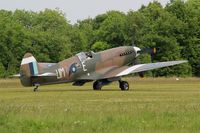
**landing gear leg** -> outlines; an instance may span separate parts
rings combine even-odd
[[[120,87],[122,91],[128,91],[129,90],[129,86],[128,82],[119,80],[119,87]]]
[[[101,81],[95,81],[93,85],[93,89],[96,90],[101,90],[102,86],[103,86]]]

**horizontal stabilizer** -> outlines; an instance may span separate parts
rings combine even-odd
[[[33,77],[47,77],[50,76],[48,77],[53,76],[51,77],[58,76],[54,73],[42,73],[44,74],[40,74],[32,76]],[[19,78],[20,76],[20,74],[16,74],[11,77]]]
[[[16,78],[20,77],[20,74],[16,74],[11,77],[16,77]]]
[[[51,77],[58,76],[54,73],[44,73],[42,74],[34,75],[34,77]]]

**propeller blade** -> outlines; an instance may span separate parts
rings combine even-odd
[[[139,63],[141,62],[137,59],[135,59],[133,63],[133,65],[141,64]],[[138,72],[138,75],[142,78],[144,78],[144,74],[146,73],[143,72]]]
[[[150,54],[151,56],[151,62],[153,62],[154,56],[156,54],[157,50],[156,48],[143,48],[145,49],[141,49],[141,50],[137,52],[140,54]]]
[[[147,48],[141,49],[137,47],[134,47],[134,48],[138,55],[139,54],[150,54],[151,56],[151,62],[153,62],[154,56],[156,54],[157,50],[156,48]],[[140,61],[136,58],[133,63],[133,65],[141,64],[140,63]],[[145,78],[144,77],[145,72],[140,72],[138,73],[141,78]]]
[[[157,51],[156,48],[146,48],[142,49],[139,51],[137,52],[140,54],[156,54]]]
[[[140,72],[138,73],[141,78],[144,78],[144,74],[146,74],[144,72]]]

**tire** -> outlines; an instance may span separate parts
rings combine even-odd
[[[96,90],[101,90],[102,86],[102,82],[98,81],[95,81],[93,85],[93,89]]]
[[[128,91],[129,90],[129,86],[128,82],[124,81],[120,81],[119,84],[120,82],[120,87],[122,91]]]

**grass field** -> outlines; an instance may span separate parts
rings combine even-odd
[[[145,79],[133,78],[126,79],[130,84],[130,90],[126,92],[123,92],[119,90],[117,82],[103,88],[103,91],[93,91],[91,82],[82,87],[75,87],[68,84],[45,86],[40,87],[38,92],[34,93],[31,88],[27,88],[21,87],[18,80],[0,80],[0,133],[8,133],[23,132],[27,133],[32,132],[45,132],[49,133],[62,132],[73,132],[77,133],[92,132],[118,133],[137,132],[150,132],[154,133],[159,132],[167,133],[172,132],[176,133],[193,132],[200,132],[200,79],[196,78],[182,78],[178,81],[173,78],[149,78]]]

